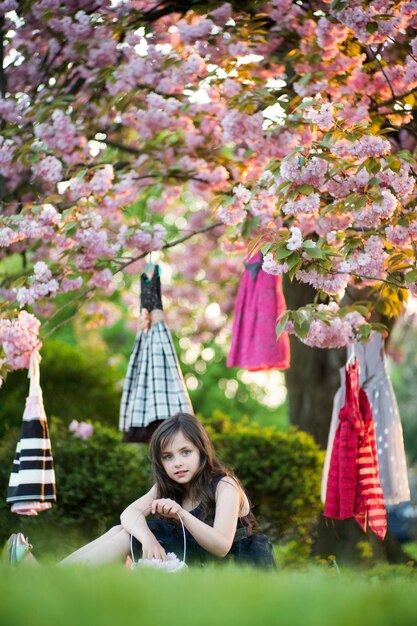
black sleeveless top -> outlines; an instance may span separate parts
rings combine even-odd
[[[141,285],[141,294],[140,301],[141,309],[146,309],[150,312],[156,309],[163,310],[161,294],[160,269],[156,264],[150,279],[145,272],[142,273],[140,281]]]
[[[205,563],[226,561],[231,559],[242,564],[265,568],[275,568],[276,564],[272,545],[267,536],[262,533],[252,532],[251,525],[252,513],[250,512],[247,516],[239,517],[237,523],[236,532],[231,549],[224,559],[211,554],[200,545],[186,528],[185,530],[186,544],[186,563],[204,565]],[[167,553],[172,552],[177,555],[179,559],[183,561],[184,551],[184,541],[182,527],[178,521],[167,518],[147,520],[148,526]],[[135,558],[140,558],[141,550],[140,542],[133,538],[132,546]],[[201,519],[203,512],[201,504],[189,512],[197,518]],[[213,479],[211,486],[214,496],[218,484],[225,475],[220,475]],[[212,525],[213,520],[203,519],[205,523]]]

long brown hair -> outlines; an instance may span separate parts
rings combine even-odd
[[[152,467],[153,477],[160,498],[170,498],[181,504],[186,493],[185,486],[180,484],[169,478],[162,465],[162,455],[163,451],[176,435],[180,432],[196,446],[200,454],[200,466],[191,483],[187,485],[189,490],[188,494],[192,500],[202,505],[203,518],[207,519],[215,510],[215,500],[212,485],[214,479],[227,475],[234,478],[242,491],[243,490],[239,482],[232,472],[221,463],[216,454],[211,441],[204,427],[193,415],[185,413],[179,413],[167,419],[155,430],[150,441],[149,454]]]

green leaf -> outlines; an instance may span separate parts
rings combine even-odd
[[[368,173],[376,174],[376,173],[380,171],[381,167],[380,161],[372,157],[365,161],[366,165],[366,169]]]
[[[366,340],[369,339],[369,338],[372,328],[369,324],[361,324],[363,325],[359,326],[358,331],[360,335],[360,337]]]
[[[301,104],[296,108],[300,110],[308,108],[314,105],[315,103],[314,99],[309,101],[306,101],[301,103]]]
[[[387,299],[383,299],[378,302],[377,303],[376,307],[378,312],[385,316],[390,317],[392,316],[392,307]]]
[[[281,247],[276,250],[275,255],[278,260],[284,259],[290,256],[293,252],[294,251],[290,250],[286,247]]]
[[[312,76],[311,72],[307,72],[298,82],[300,85],[305,86],[309,83]]]
[[[305,249],[316,248],[317,246],[316,242],[310,239],[305,239],[302,245],[302,247]]]
[[[417,269],[414,269],[407,273],[406,273],[404,278],[407,285],[417,281]]]
[[[291,312],[288,310],[279,316],[278,321],[276,328],[276,333],[278,339],[279,337],[285,329],[287,323]]]
[[[263,255],[266,255],[269,251],[272,245],[272,243],[270,242],[262,246],[261,250]]]
[[[357,196],[356,198],[352,200],[351,204],[352,204],[354,209],[356,209],[356,210],[361,208],[367,204],[367,198],[363,196]]]
[[[310,323],[309,320],[304,318],[301,322],[301,323],[298,321],[294,323],[294,329],[297,335],[300,339],[304,339],[307,335],[310,327]]]
[[[315,190],[313,186],[308,184],[303,184],[299,186],[298,185],[297,190],[298,192],[305,195],[310,196]]]
[[[298,261],[293,264],[291,268],[288,272],[288,275],[291,281],[294,277],[298,271],[302,266],[302,261],[299,257],[298,260]]]
[[[336,11],[340,11],[341,10],[345,7],[346,3],[346,0],[333,0],[331,4],[331,9]]]
[[[362,305],[356,305],[354,306],[355,310],[365,317],[367,317],[369,313],[369,311],[367,307]]]
[[[312,258],[322,259],[326,259],[326,254],[324,251],[317,247],[306,248],[306,253]]]
[[[291,181],[287,181],[285,182],[284,182],[279,185],[276,190],[277,192],[286,191],[291,187],[292,183]]]
[[[292,270],[295,266],[296,264],[300,262],[300,260],[299,253],[298,255],[295,251],[291,256],[287,258],[286,262],[289,270]]]
[[[388,333],[388,328],[385,324],[379,323],[372,323],[371,325],[373,330],[374,330],[377,332],[384,334],[384,333]]]
[[[371,22],[367,24],[366,28],[367,32],[371,33],[372,34],[376,32],[378,28],[378,24],[375,23],[375,22]]]
[[[401,162],[399,159],[395,159],[391,161],[390,166],[389,166],[391,170],[397,173],[399,173],[401,170]]]

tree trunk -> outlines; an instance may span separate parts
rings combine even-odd
[[[334,395],[340,384],[339,368],[343,365],[345,358],[345,350],[322,349],[308,347],[292,335],[290,339],[291,353],[291,367],[286,372],[286,381],[288,396],[290,423],[313,436],[318,444],[325,449],[330,425]],[[284,280],[284,290],[288,309],[296,309],[314,301],[315,290],[305,284],[292,283]]]

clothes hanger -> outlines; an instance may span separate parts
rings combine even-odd
[[[144,270],[144,272],[148,278],[149,279],[153,278],[152,277],[153,272],[154,268],[154,265],[152,261],[152,252],[150,252],[149,255],[149,260]]]
[[[347,358],[346,366],[348,366],[355,361],[356,357],[355,352],[355,347],[353,342],[352,344],[350,344],[351,349],[351,353],[348,359]]]

